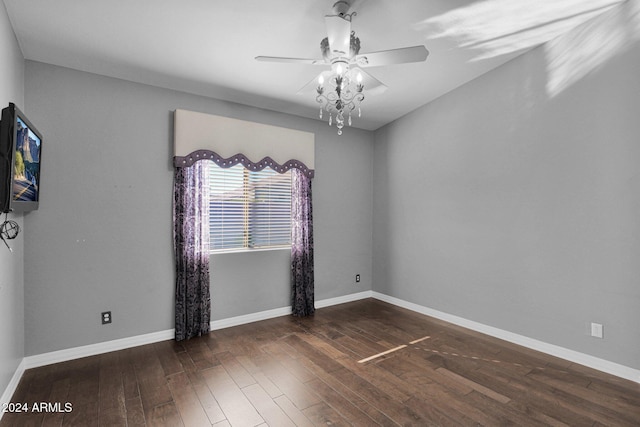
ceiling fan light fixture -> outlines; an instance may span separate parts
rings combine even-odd
[[[362,73],[357,69],[350,69],[348,63],[335,62],[332,66],[331,74],[326,80],[322,74],[318,80],[319,85],[316,89],[316,101],[321,104],[320,111],[320,118],[323,118],[323,111],[329,112],[329,125],[332,125],[334,116],[338,131],[338,135],[342,135],[342,129],[345,124],[345,116],[348,116],[347,125],[352,126],[351,112],[357,108],[359,117],[361,113],[360,103],[364,100],[364,86]]]
[[[324,17],[327,36],[321,40],[320,45],[323,60],[316,59],[258,56],[255,60],[330,66],[330,70],[324,71],[316,78],[302,88],[299,93],[316,89],[316,100],[320,105],[320,119],[325,111],[329,115],[328,120],[330,126],[335,122],[340,136],[345,123],[351,126],[352,122],[351,113],[357,108],[359,117],[361,117],[361,103],[365,97],[364,93],[365,85],[372,94],[378,94],[386,88],[384,84],[360,68],[425,61],[428,55],[426,47],[422,45],[360,54],[360,40],[351,29],[352,20],[356,12],[349,13],[353,0],[339,0],[333,4],[333,13]]]

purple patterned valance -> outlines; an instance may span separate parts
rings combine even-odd
[[[283,164],[278,163],[268,156],[257,162],[253,162],[247,158],[244,154],[239,153],[230,157],[225,158],[210,150],[197,150],[185,156],[174,156],[174,167],[188,167],[200,160],[211,160],[221,167],[225,168],[229,168],[240,163],[248,170],[257,171],[263,170],[264,168],[269,167],[279,173],[284,173],[291,169],[297,169],[304,173],[308,178],[314,178],[314,170],[307,167],[304,163],[294,159],[290,159]]]

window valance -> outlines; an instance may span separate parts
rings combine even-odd
[[[259,170],[269,167],[281,173],[293,168],[299,169],[312,178],[314,174],[314,134],[307,132],[208,114],[177,109],[174,116],[174,166],[179,167],[188,166],[201,159],[211,159],[224,168],[240,163],[250,170]]]

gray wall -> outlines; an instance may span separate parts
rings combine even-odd
[[[314,184],[317,301],[371,289],[435,309],[636,368],[640,367],[638,260],[640,253],[638,137],[640,126],[638,25],[627,20],[638,13],[619,13],[599,22],[603,27],[584,28],[521,57],[374,133],[348,129],[341,138],[326,123],[28,61],[22,85],[22,60],[4,14],[0,14],[2,73],[12,76],[0,82],[0,100],[21,99],[24,85],[25,110],[45,135],[41,210],[24,215],[24,246],[18,238],[14,256],[0,251],[2,273],[0,309],[0,386],[9,379],[21,357],[173,328],[173,264],[171,244],[172,111],[181,108],[315,132],[317,173]],[[288,254],[280,251],[212,256],[213,321],[288,306]],[[605,340],[596,340],[586,334],[591,320],[605,324]],[[99,312],[112,310],[113,325],[100,326]],[[24,354],[22,348],[22,265],[24,261]],[[571,62],[575,54],[585,53],[590,62]],[[354,274],[362,275],[361,284],[354,284]],[[623,7],[638,7],[634,0]]]
[[[341,138],[325,123],[39,63],[26,60],[25,95],[30,117],[46,137],[42,169],[43,185],[40,209],[25,216],[25,304],[26,355],[32,355],[173,328],[174,281],[171,224],[172,169],[171,165],[173,109],[181,108],[313,132],[316,136],[316,177],[313,184],[315,233],[316,301],[371,289],[372,233],[372,189],[373,133],[349,128]],[[288,253],[277,251],[213,256],[212,284],[213,320],[290,306]],[[114,324],[101,326],[99,312],[111,309]],[[363,277],[357,287],[352,277],[358,272]]]
[[[0,395],[1,397],[24,356],[24,330],[23,291],[24,287],[23,276],[23,253],[24,231],[16,239],[9,241],[13,250],[13,254],[0,242]],[[4,3],[0,2],[0,108],[4,108],[12,101],[20,107],[24,106],[24,61],[8,19],[5,8]],[[23,228],[23,215],[10,214],[8,218],[17,222]],[[0,223],[6,219],[3,213]]]
[[[638,6],[635,0],[572,33],[520,57],[377,131],[374,153],[374,290],[437,310],[635,368],[640,368],[640,261],[640,55],[638,15],[625,8]],[[587,336],[591,321],[604,324],[605,338],[601,340]]]

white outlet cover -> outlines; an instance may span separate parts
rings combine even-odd
[[[603,325],[598,323],[591,323],[591,336],[594,337],[599,338],[603,338]]]

